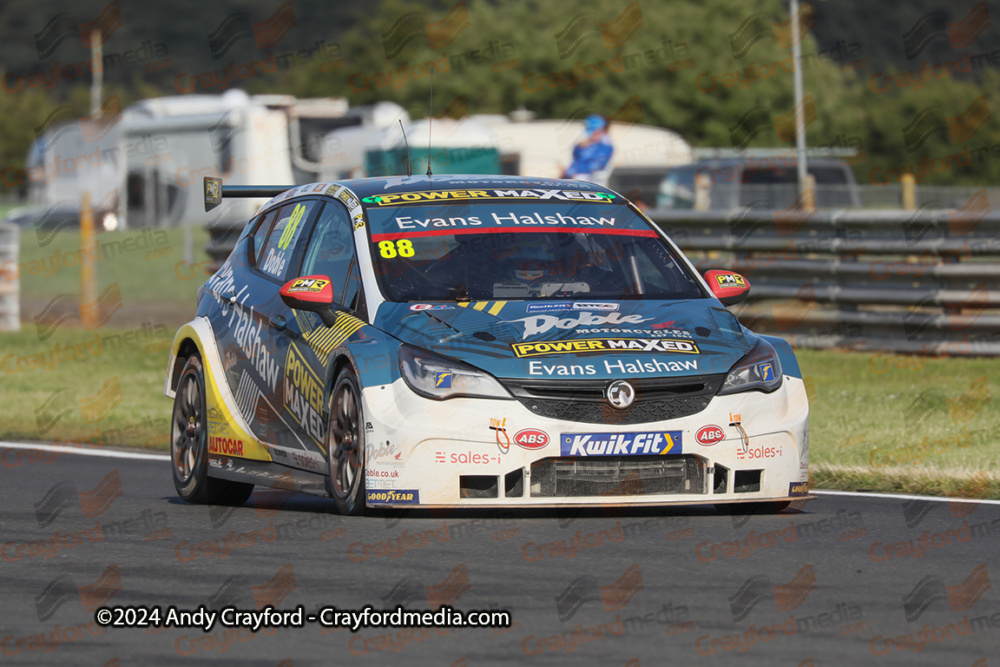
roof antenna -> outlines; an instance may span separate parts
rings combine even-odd
[[[430,75],[430,98],[429,105],[428,128],[428,146],[427,167],[426,176],[432,176],[431,165],[431,131],[433,116],[433,81],[434,67],[429,65]]]
[[[411,162],[410,153],[407,140],[405,134],[405,130],[402,123],[401,119],[397,122],[399,122],[405,145],[407,154],[407,175],[408,177],[412,176],[411,169]]]

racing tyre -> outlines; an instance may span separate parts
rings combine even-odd
[[[203,504],[242,505],[252,493],[254,485],[208,477],[207,426],[207,411],[204,375],[200,358],[193,354],[187,361],[178,381],[171,425],[171,454],[174,485],[180,497],[189,502]]]
[[[328,474],[326,482],[328,494],[333,498],[340,513],[346,515],[361,515],[365,510],[365,449],[361,395],[357,379],[350,367],[346,367],[338,374],[331,396],[331,405],[327,438],[327,452]]]

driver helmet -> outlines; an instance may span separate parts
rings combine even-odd
[[[554,257],[551,249],[544,239],[539,238],[523,241],[509,251],[506,258],[507,266],[507,278],[523,284],[536,284],[551,274],[554,262]]]

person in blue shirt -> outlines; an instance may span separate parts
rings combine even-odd
[[[608,122],[602,115],[592,114],[585,119],[584,126],[586,137],[576,144],[573,150],[573,160],[569,167],[564,171],[562,177],[584,180],[591,180],[603,183],[607,175],[605,171],[613,154],[614,149],[608,134]]]

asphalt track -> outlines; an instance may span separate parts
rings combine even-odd
[[[196,661],[248,665],[357,664],[456,665],[649,665],[711,663],[790,665],[899,664],[986,665],[1000,656],[1000,591],[990,585],[999,576],[1000,504],[828,493],[778,515],[723,515],[711,508],[588,512],[379,512],[363,518],[340,518],[327,500],[259,490],[246,506],[233,509],[188,505],[176,498],[164,455],[100,456],[0,446],[0,557],[0,662],[8,664],[146,665]],[[255,609],[271,604],[280,609],[429,607],[447,603],[460,610],[507,609],[514,613],[511,629],[339,629],[310,624],[303,628],[251,631],[217,626],[209,630],[99,628],[93,612],[100,604]]]

